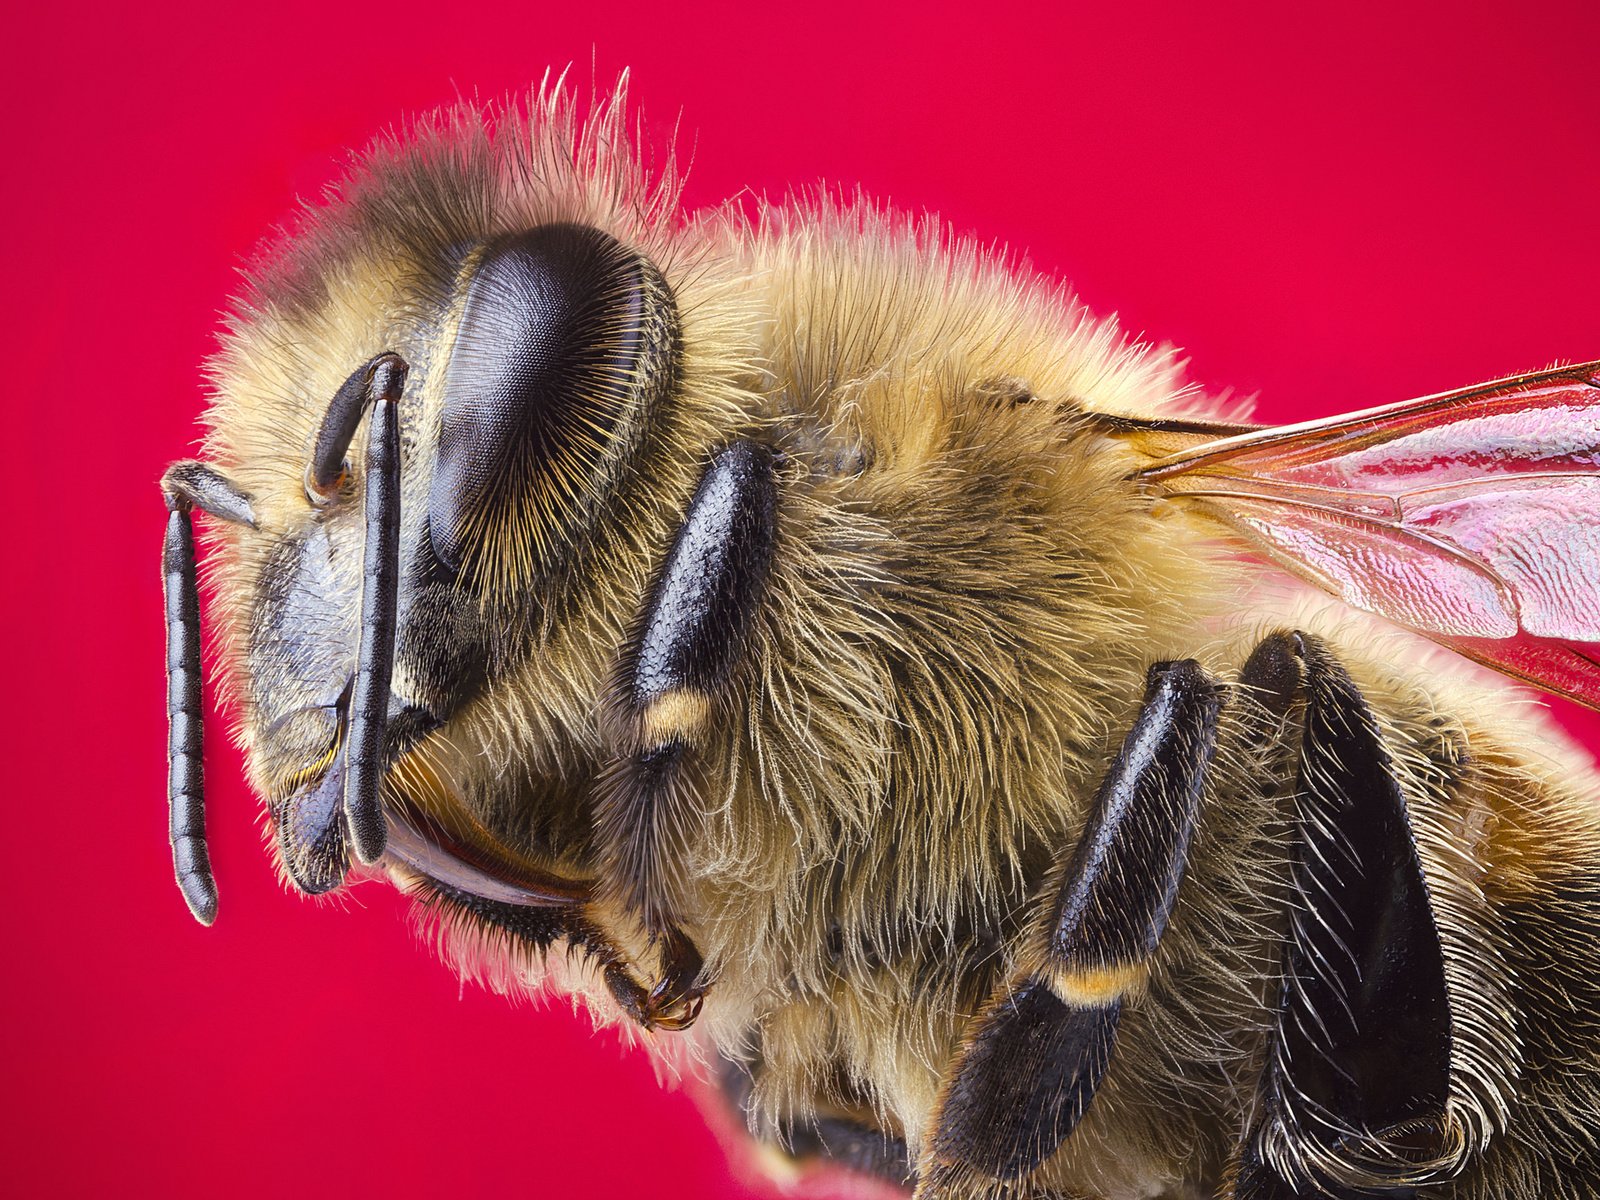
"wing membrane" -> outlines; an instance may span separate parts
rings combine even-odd
[[[1357,607],[1394,619],[1494,668],[1600,709],[1600,361],[1525,375],[1330,420],[1251,431],[1182,450],[1139,472],[1142,479],[1225,523],[1273,559]]]
[[[1600,643],[1585,644],[1520,634],[1505,640],[1469,639],[1440,639],[1442,644],[1486,666],[1556,694],[1561,695],[1595,709],[1600,709]]]

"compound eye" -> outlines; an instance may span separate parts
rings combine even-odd
[[[551,224],[501,239],[487,246],[472,269],[445,378],[443,416],[428,505],[431,546],[441,563],[476,576],[479,583],[525,578],[530,569],[548,568],[613,479],[668,372],[676,333],[670,293],[650,264],[601,230],[577,224]]]

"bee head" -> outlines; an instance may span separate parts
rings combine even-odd
[[[705,444],[729,421],[741,356],[716,295],[695,291],[698,273],[674,248],[671,182],[650,188],[619,133],[620,99],[580,127],[563,99],[542,100],[533,126],[514,119],[498,130],[471,115],[376,152],[342,197],[258,271],[213,369],[217,390],[206,469],[249,503],[254,521],[220,528],[213,566],[222,636],[254,782],[267,801],[284,872],[306,893],[337,888],[354,858],[414,870],[477,895],[516,894],[518,903],[564,902],[581,893],[596,729],[612,656],[648,583],[649,561],[669,535],[665,512],[692,491]]]
[[[401,353],[386,351],[355,367],[327,403],[305,461],[302,511],[277,540],[257,578],[248,625],[246,687],[284,870],[302,891],[324,893],[344,881],[351,854],[374,863],[389,849],[389,831],[405,821],[393,853],[436,875],[447,866],[439,841],[476,843],[481,857],[504,847],[413,752],[490,689],[547,637],[592,561],[618,491],[627,488],[675,379],[678,327],[672,292],[651,262],[593,225],[560,221],[487,239],[462,254],[451,302],[438,307],[415,374]],[[387,801],[382,782],[391,765],[407,761]],[[364,426],[366,445],[351,453]]]

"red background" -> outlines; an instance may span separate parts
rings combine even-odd
[[[13,1195],[537,1195],[768,1196],[731,1168],[685,1095],[659,1092],[648,1063],[555,1005],[531,1011],[459,984],[419,949],[396,896],[376,886],[331,907],[292,899],[277,888],[220,722],[210,730],[211,815],[222,915],[210,932],[191,921],[172,882],[165,836],[157,476],[196,437],[199,375],[240,255],[377,130],[461,94],[497,98],[570,61],[583,81],[633,67],[636,98],[662,132],[681,114],[696,151],[687,199],[710,204],[746,186],[775,194],[825,177],[1027,249],[1041,268],[1072,278],[1093,307],[1188,349],[1198,381],[1252,392],[1271,420],[1334,413],[1571,358],[1600,358],[1600,94],[1592,64],[1600,23],[1593,4],[1350,14],[1333,23],[1206,5],[1088,5],[1041,17],[989,1],[976,10],[690,11],[657,3],[588,20],[525,3],[338,6],[321,0],[238,16],[104,13],[51,2],[8,17],[6,235],[6,550],[5,827],[0,853],[5,888],[0,1188]],[[1598,747],[1600,720],[1560,709]]]

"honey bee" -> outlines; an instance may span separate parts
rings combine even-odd
[[[171,839],[179,888],[202,923],[218,913],[202,815],[200,603],[192,510],[209,514],[210,623],[284,878],[313,896],[379,877],[412,895],[455,966],[512,992],[560,986],[663,1050],[689,1046],[776,1156],[832,1160],[928,1197],[1571,1198],[1600,1196],[1600,820],[1592,765],[1522,701],[1462,658],[1600,708],[1600,363],[1550,369],[1334,420],[1260,429],[1183,388],[1170,353],[1125,341],[1058,286],[928,221],[825,198],[681,213],[673,167],[650,174],[630,141],[624,88],[586,111],[556,82],[520,113],[452,112],[374,150],[331,201],[255,267],[214,360],[204,454],[165,473]],[[1277,584],[1283,569],[1342,598],[1332,607]]]

